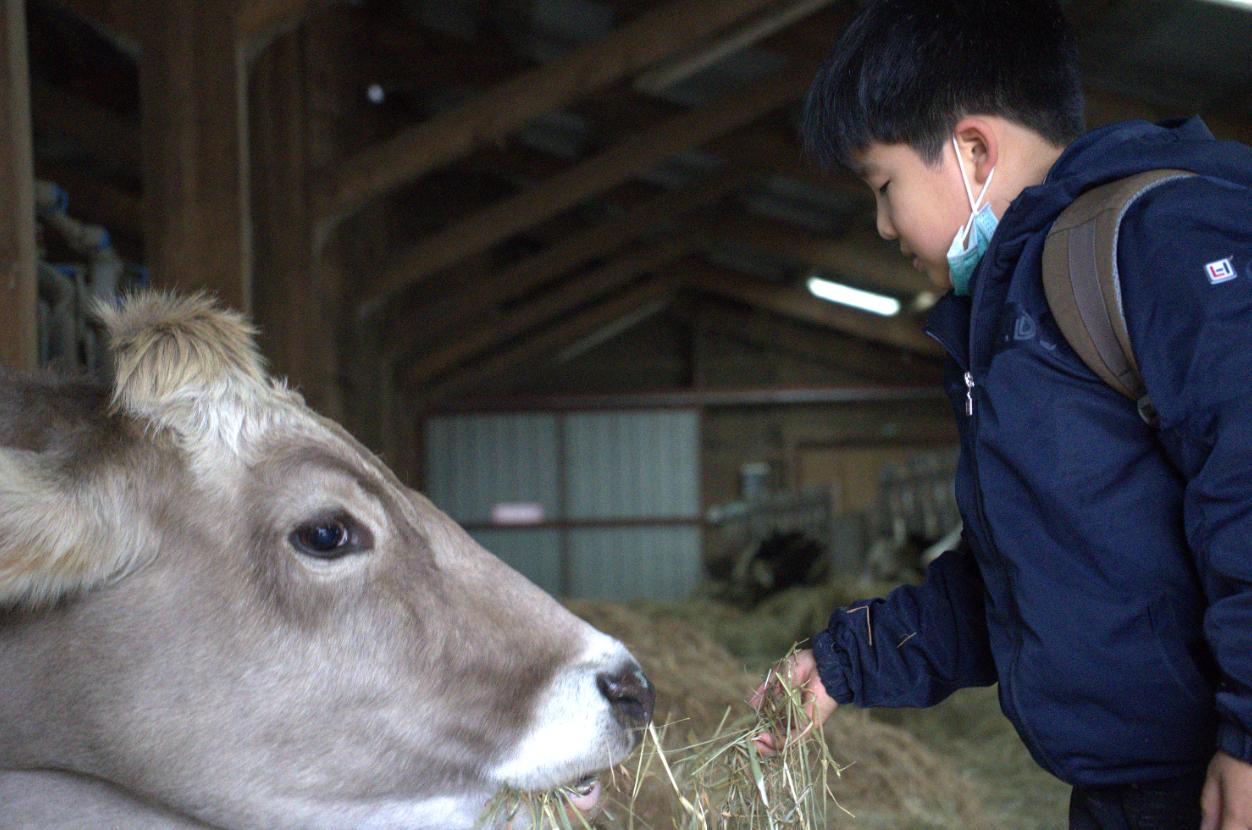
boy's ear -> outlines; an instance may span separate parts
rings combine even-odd
[[[994,126],[986,119],[975,116],[968,116],[958,122],[954,131],[963,166],[967,173],[972,173],[971,185],[976,192],[985,182],[991,171],[997,165],[999,150],[999,135]]]

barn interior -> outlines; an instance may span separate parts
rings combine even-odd
[[[820,620],[833,588],[913,580],[960,527],[952,491],[957,435],[941,384],[942,350],[921,331],[937,291],[875,232],[873,193],[850,174],[821,170],[805,156],[798,131],[802,98],[819,64],[859,5],[849,0],[97,0],[0,0],[0,191],[0,256],[6,275],[0,307],[0,363],[103,372],[103,345],[87,312],[90,300],[146,287],[209,291],[255,319],[267,361],[320,412],[340,422],[495,553],[549,592],[571,600],[683,605],[713,633],[737,632],[730,649],[755,669]],[[1063,4],[1079,38],[1089,126],[1200,115],[1217,137],[1252,144],[1252,5],[1242,0],[1069,0]],[[958,734],[937,715],[890,715],[977,778],[1011,768],[1015,794],[986,799],[1006,827],[1058,826],[1058,790],[1006,739],[989,696],[954,712],[978,725]],[[800,620],[763,645],[750,637],[764,617],[708,626],[715,604]],[[886,308],[868,312],[821,298],[819,279],[873,294]],[[776,610],[783,593],[807,603],[804,614]],[[1001,754],[979,762],[978,728]]]

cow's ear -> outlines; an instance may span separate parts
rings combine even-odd
[[[0,448],[0,607],[34,607],[48,605],[126,572],[136,552],[132,546],[112,544],[120,540],[116,525],[120,505],[110,503],[110,488],[101,482],[72,481],[42,453]]]
[[[205,294],[181,296],[157,292],[146,292],[129,296],[121,308],[99,305],[95,311],[107,331],[114,363],[113,409],[174,429],[190,440],[202,440],[237,427],[241,417],[270,386],[256,345],[254,328],[239,314],[221,307]]]

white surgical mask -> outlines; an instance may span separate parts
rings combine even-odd
[[[953,136],[952,141],[957,162],[970,206],[971,214],[969,219],[957,232],[947,253],[950,277],[955,294],[962,296],[968,295],[971,278],[977,266],[988,247],[998,225],[998,221],[989,203],[982,203],[991,183],[995,171],[993,167],[977,197],[974,196],[962,163],[957,138]]]

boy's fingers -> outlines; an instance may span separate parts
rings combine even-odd
[[[1221,802],[1219,785],[1216,779],[1209,777],[1206,781],[1202,791],[1201,800],[1201,806],[1203,817],[1200,830],[1218,830],[1221,817]]]

